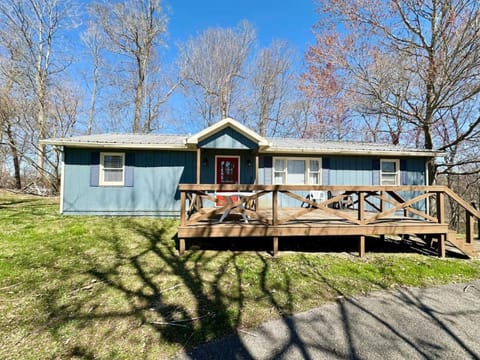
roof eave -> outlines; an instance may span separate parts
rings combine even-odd
[[[72,148],[93,148],[100,149],[98,148],[119,149],[134,149],[157,150],[191,150],[184,144],[139,144],[123,143],[93,142],[84,142],[64,141],[52,139],[53,140],[46,139],[39,142],[42,144],[67,147]]]
[[[438,157],[445,156],[445,153],[436,151],[387,151],[365,150],[356,150],[334,149],[320,149],[298,148],[288,148],[271,147],[262,149],[262,153],[297,154],[328,155],[342,155],[363,156],[367,155],[372,156],[401,157],[401,156],[420,157]]]

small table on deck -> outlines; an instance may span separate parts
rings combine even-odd
[[[218,222],[223,222],[228,215],[230,214],[233,209],[240,206],[245,209],[245,202],[243,199],[254,195],[254,192],[243,192],[237,191],[239,192],[219,192],[215,194],[216,200],[216,207],[224,206],[228,204],[232,204],[238,201],[238,200],[242,200],[241,204],[231,207],[227,207],[225,211],[220,218]],[[244,222],[248,224],[248,217],[242,212],[240,212]]]

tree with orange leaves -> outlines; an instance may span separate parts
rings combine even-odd
[[[363,123],[364,135],[374,139],[385,137],[393,143],[409,143],[427,149],[439,149],[448,153],[444,164],[429,163],[430,183],[438,172],[449,173],[463,171],[480,172],[480,163],[478,159],[480,128],[480,6],[478,0],[320,0],[318,5],[319,21],[315,26],[316,44],[310,47],[306,55],[308,69],[304,75],[303,88],[306,95],[313,98],[319,105],[317,113],[323,114],[336,122],[330,113],[339,118],[347,118],[358,125]]]

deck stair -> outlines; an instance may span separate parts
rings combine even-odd
[[[458,235],[455,230],[450,230],[447,234],[447,242],[452,246],[458,249],[463,253],[470,258],[476,258],[478,255],[475,248],[474,243],[470,242],[469,244],[464,238],[458,236]]]

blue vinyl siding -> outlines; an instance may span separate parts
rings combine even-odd
[[[195,152],[165,151],[126,151],[126,156],[134,160],[134,165],[130,164],[134,169],[132,186],[111,187],[105,186],[90,186],[91,180],[92,155],[99,152],[90,150],[66,148],[65,153],[65,166],[63,210],[65,214],[74,214],[145,215],[178,216],[180,207],[178,187],[178,183],[195,183],[196,156]]]
[[[330,166],[329,171],[329,178],[328,185],[372,185],[373,158],[363,157],[342,157],[337,156],[328,158]]]
[[[246,137],[231,128],[225,128],[217,133],[203,140],[199,143],[199,147],[203,149],[225,149],[248,150],[254,150],[258,148],[258,144]]]
[[[419,158],[405,158],[400,160],[400,167],[401,175],[400,177],[401,185],[426,185],[425,168],[425,159]],[[406,199],[410,199],[422,194],[418,192],[401,192],[400,195]],[[427,208],[427,201],[426,200],[415,203],[413,206],[418,210],[423,211]]]
[[[99,151],[108,151],[108,149],[98,150],[65,148],[64,190],[63,209],[65,214],[145,215],[170,216],[178,217],[180,205],[178,187],[179,183],[196,183],[196,151],[128,151],[115,150],[115,152],[125,152],[125,186],[117,187],[98,186],[99,168]],[[379,167],[380,159],[375,157],[347,156],[322,156],[322,185],[379,185]],[[240,182],[244,184],[255,184],[255,151],[234,149],[201,148],[201,183],[208,184],[215,183],[215,155],[234,155],[240,157]],[[425,158],[400,158],[401,185],[425,185]],[[259,184],[272,184],[273,155],[259,155]],[[298,201],[280,194],[280,207],[300,206]],[[261,202],[260,206],[271,206],[271,197],[266,196]],[[417,194],[411,193],[403,193],[404,198],[410,198]],[[212,144],[222,137],[215,139],[210,138],[208,143]],[[303,154],[298,156],[302,158],[308,157],[319,158],[319,156],[307,156]],[[420,203],[417,207],[423,209],[427,203]],[[280,156],[293,158],[292,154]],[[249,160],[253,166],[247,166]]]
[[[322,159],[322,185],[380,185],[380,159],[373,157],[333,156],[324,156]],[[425,158],[403,158],[401,161],[401,175],[402,185],[425,185]],[[259,184],[272,184],[272,156],[260,156],[259,180]],[[299,206],[296,200],[281,194],[279,199],[280,201],[280,206],[286,207],[293,206]],[[403,193],[406,199],[416,195],[415,193]],[[264,202],[266,207],[270,204],[270,198],[266,198]],[[419,203],[417,208],[424,209],[425,204]],[[295,157],[291,155],[287,157]]]
[[[401,160],[401,181],[402,181],[401,185],[426,185],[426,178],[425,174],[426,164],[426,160],[422,158],[409,158]]]

